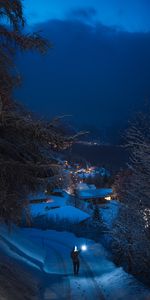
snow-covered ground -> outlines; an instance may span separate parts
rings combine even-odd
[[[21,262],[23,261],[30,269],[37,270],[39,278],[39,296],[37,296],[37,300],[56,299],[73,299],[90,300],[94,298],[98,300],[104,299],[113,300],[125,300],[129,299],[134,300],[146,300],[150,299],[150,290],[145,287],[132,276],[124,272],[122,268],[118,268],[110,261],[108,259],[107,253],[103,246],[85,238],[76,238],[73,234],[66,232],[60,232],[49,230],[45,231],[34,229],[25,229],[13,228],[10,234],[6,228],[1,226],[1,242],[0,247],[10,256]],[[79,247],[83,244],[87,244],[87,251],[81,253],[80,262],[81,260],[80,273],[78,277],[73,276],[72,268],[72,264],[70,256],[70,251],[75,244]]]
[[[74,234],[67,232],[60,232],[52,230],[26,229],[13,227],[10,233],[6,227],[1,225],[0,228],[0,254],[3,253],[14,262],[16,262],[23,268],[25,268],[25,273],[22,272],[23,280],[27,280],[26,286],[30,288],[30,295],[24,293],[26,289],[22,289],[25,297],[20,298],[20,290],[21,282],[16,286],[14,281],[14,288],[18,285],[19,293],[14,294],[13,298],[7,297],[7,292],[10,287],[10,283],[7,284],[8,288],[4,297],[3,298],[0,288],[0,300],[20,300],[24,299],[47,300],[51,299],[60,300],[90,300],[94,298],[98,300],[104,299],[109,300],[146,300],[150,299],[150,290],[143,285],[132,276],[128,274],[121,268],[117,267],[109,260],[110,256],[102,245],[86,238],[77,238]],[[79,222],[89,217],[92,212],[90,207],[88,211],[88,203],[83,203],[83,210],[78,209],[68,204],[68,196],[62,197],[50,196],[50,202],[46,203],[30,204],[30,208],[32,217],[41,215],[61,220],[66,219],[72,222]],[[119,203],[116,201],[109,201],[99,207],[104,221],[110,229],[118,213]],[[70,253],[74,245],[81,247],[82,243],[87,245],[87,251],[81,252],[80,259],[80,272],[78,277],[73,275],[72,261],[70,257]],[[31,278],[29,283],[27,278]],[[5,292],[3,289],[3,295]]]
[[[68,196],[66,193],[64,197],[50,196],[49,199],[50,202],[46,203],[42,203],[30,204],[29,207],[31,215],[31,217],[42,216],[44,215],[45,216],[48,218],[55,220],[66,220],[74,222],[80,222],[88,218],[89,216],[89,214],[79,209],[69,205],[67,205]]]

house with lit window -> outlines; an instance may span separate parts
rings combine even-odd
[[[98,189],[94,186],[96,185],[89,185],[84,183],[80,183],[77,187],[76,191],[76,195],[77,195],[79,199],[95,203],[100,203],[103,201],[101,200],[110,201],[112,198],[112,192],[113,194],[112,188],[100,188]]]

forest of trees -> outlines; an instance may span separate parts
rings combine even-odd
[[[36,119],[31,112],[25,110],[22,105],[17,103],[13,96],[14,88],[21,82],[21,78],[20,74],[16,73],[16,68],[14,63],[16,54],[20,51],[28,51],[33,50],[38,51],[42,54],[45,54],[51,46],[49,42],[37,34],[24,34],[25,21],[22,8],[22,1],[18,0],[0,0],[0,17],[1,21],[0,30],[0,219],[7,222],[20,222],[22,217],[22,210],[26,211],[26,216],[28,216],[26,196],[30,193],[44,186],[46,179],[52,184],[56,184],[60,168],[54,154],[55,152],[65,148],[70,144],[71,139],[66,139],[57,124],[56,119],[52,122],[46,122]]]
[[[120,173],[117,178],[114,187],[116,193],[120,201],[120,206],[118,217],[114,225],[112,237],[112,248],[116,258],[117,263],[125,265],[126,270],[138,276],[148,283],[150,279],[150,275],[149,271],[150,267],[150,115],[148,111],[146,114],[139,114],[127,132],[127,146],[130,152],[130,163],[127,170]]]

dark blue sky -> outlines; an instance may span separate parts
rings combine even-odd
[[[30,1],[28,7],[24,7],[29,26],[35,31],[41,30],[43,34],[54,43],[54,47],[45,57],[41,57],[37,54],[19,55],[18,60],[18,67],[23,75],[24,83],[17,94],[18,98],[23,100],[28,107],[37,112],[43,117],[64,114],[71,114],[74,121],[78,126],[88,127],[92,125],[99,129],[102,134],[106,134],[112,141],[116,135],[118,136],[120,128],[126,125],[133,113],[140,108],[145,99],[149,99],[150,95],[150,22],[149,14],[150,10],[150,2],[145,0],[141,1],[135,0],[128,1],[114,0],[109,1],[87,0],[78,0],[74,1],[68,0],[44,0],[44,6],[42,0]]]
[[[90,22],[93,23],[97,21],[109,26],[117,26],[122,28],[125,30],[134,32],[135,31],[146,31],[150,29],[150,20],[149,16],[150,8],[150,0],[44,0],[40,0],[32,1],[34,0],[24,1],[25,12],[28,18],[28,24],[35,24],[41,22],[45,22],[51,19],[55,19],[64,20],[68,17],[72,17],[71,11],[80,11],[89,10],[89,15],[91,18]],[[85,17],[84,13],[81,15]]]

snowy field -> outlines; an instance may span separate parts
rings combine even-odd
[[[98,300],[104,299],[113,300],[125,300],[129,299],[134,300],[146,300],[150,299],[150,291],[140,283],[132,276],[124,272],[122,268],[117,268],[108,258],[106,250],[99,244],[85,238],[76,238],[73,234],[66,232],[60,232],[49,230],[45,231],[34,229],[22,229],[14,228],[10,234],[5,227],[1,227],[1,246],[10,257],[14,257],[17,261],[23,262],[30,268],[37,271],[40,290],[38,300],[59,299],[57,300],[73,299],[90,300],[94,298]],[[87,251],[81,253],[80,262],[81,260],[80,273],[78,277],[73,277],[72,264],[70,257],[70,251],[75,244],[79,247],[83,244],[87,244]]]

